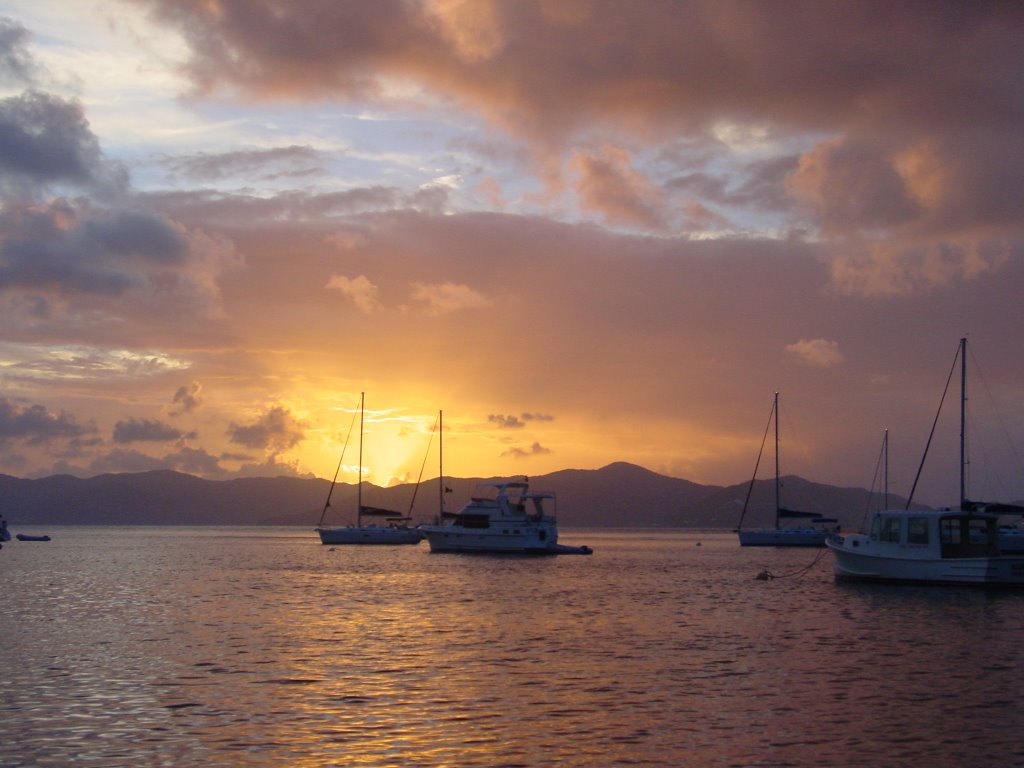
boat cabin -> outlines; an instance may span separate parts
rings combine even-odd
[[[942,559],[988,557],[999,556],[999,533],[998,516],[953,510],[937,512],[886,511],[878,513],[874,518],[869,539],[884,544],[897,545],[902,549],[937,552]]]
[[[492,519],[519,519],[536,523],[553,520],[554,516],[545,512],[543,505],[544,500],[555,499],[555,494],[529,492],[528,484],[519,482],[482,484],[478,487],[490,490],[490,495],[473,496],[469,503],[457,514],[444,516],[454,520],[454,524],[472,528],[487,528]]]

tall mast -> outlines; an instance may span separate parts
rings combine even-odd
[[[362,502],[362,478],[363,456],[363,440],[364,426],[365,404],[365,392],[361,393],[360,416],[360,441],[358,474],[357,497],[357,526],[361,528]]]
[[[884,504],[883,509],[889,509],[889,466],[888,443],[888,429],[885,429],[883,440],[884,468],[883,476],[884,478]]]
[[[780,490],[781,483],[779,469],[779,423],[778,400],[778,391],[774,395],[773,408],[775,423],[775,506],[776,510],[775,517],[775,528],[779,529]]]
[[[443,410],[439,410],[438,421],[439,453],[439,510],[442,516],[444,512],[444,495],[443,454]]]
[[[960,505],[963,510],[966,499],[966,457],[965,444],[967,391],[966,370],[967,366],[966,359],[966,350],[967,340],[964,336],[960,341],[961,369],[961,393],[960,416]]]

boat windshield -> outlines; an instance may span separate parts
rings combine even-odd
[[[478,493],[473,497],[482,500],[494,500],[500,495],[504,495],[509,499],[511,503],[518,503],[528,491],[528,484],[524,483],[482,483],[477,486]]]
[[[940,520],[939,533],[943,558],[994,556],[998,554],[998,527],[994,518],[965,515],[944,517]]]

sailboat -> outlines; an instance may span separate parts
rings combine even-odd
[[[823,547],[828,534],[839,531],[838,519],[825,517],[817,513],[797,511],[785,508],[781,505],[781,483],[779,465],[778,392],[776,392],[762,444],[737,528],[740,546],[779,546]],[[751,529],[743,530],[742,525],[747,512],[760,461],[769,429],[774,421],[775,429],[775,524],[773,528]],[[789,519],[804,519],[810,521],[810,525],[800,526],[783,526],[782,521]]]
[[[885,510],[875,513],[869,532],[830,537],[827,544],[834,556],[834,572],[837,579],[842,579],[904,583],[997,586],[1024,586],[1024,555],[1008,554],[1002,547],[999,523],[999,514],[1023,514],[1024,507],[968,500],[966,493],[966,363],[967,339],[962,337],[958,350],[961,366],[960,445],[960,504],[958,509],[909,510],[917,479],[903,510]]]
[[[357,494],[356,521],[355,525],[340,527],[324,527],[323,524],[344,455],[344,448],[321,515],[320,521],[315,529],[319,536],[322,544],[339,545],[349,544],[368,545],[418,544],[423,537],[419,529],[409,526],[409,518],[395,511],[364,505],[362,499],[362,461],[365,406],[365,393],[361,393],[360,404],[360,440]],[[363,517],[384,519],[385,525],[363,523]]]

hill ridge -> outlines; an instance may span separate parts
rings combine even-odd
[[[331,484],[322,478],[260,477],[210,480],[172,470],[153,470],[135,473],[111,473],[82,479],[65,474],[30,480],[0,474],[0,511],[13,527],[40,524],[187,525],[317,525]],[[668,477],[629,462],[614,462],[598,469],[567,469],[528,478],[533,487],[556,493],[559,520],[564,526],[736,528],[750,482],[727,486],[703,485],[679,478]],[[868,490],[821,485],[794,475],[783,477],[784,505],[839,517],[844,528],[859,527],[868,504]],[[774,480],[757,480],[752,491],[745,525],[756,527],[771,524],[774,516]],[[408,484],[386,488],[364,483],[364,503],[408,510],[416,486]],[[353,484],[337,483],[325,524],[345,524],[354,516],[356,488]],[[437,477],[422,482],[412,514],[416,522],[427,522],[436,515],[439,491]],[[445,485],[453,490],[445,505],[450,509],[463,505],[479,482],[519,478],[464,478],[445,476]],[[903,506],[904,500],[891,495],[891,504]]]

